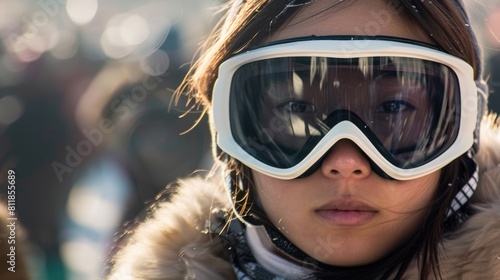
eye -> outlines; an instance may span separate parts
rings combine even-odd
[[[375,112],[378,113],[397,113],[410,110],[414,110],[415,108],[414,106],[409,103],[405,101],[399,100],[391,100],[393,101],[388,101],[383,103],[376,108]]]
[[[278,105],[277,108],[284,111],[288,111],[290,113],[314,113],[315,111],[315,107],[311,103],[301,100],[289,100]]]

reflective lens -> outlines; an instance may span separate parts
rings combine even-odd
[[[355,58],[303,57],[272,58],[250,62],[239,67],[233,75],[230,87],[229,113],[231,132],[238,145],[257,160],[276,168],[288,168],[296,165],[305,158],[334,126],[344,121],[348,121],[356,125],[385,159],[395,166],[404,169],[418,167],[432,160],[447,150],[457,137],[460,124],[460,96],[458,80],[455,74],[449,67],[439,63],[417,58],[384,56]]]

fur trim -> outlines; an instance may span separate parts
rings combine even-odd
[[[444,241],[444,250],[441,260],[440,266],[443,279],[500,279],[500,200],[495,203],[476,207],[479,213],[471,217],[466,223],[463,228],[458,231],[455,238]]]
[[[442,279],[500,279],[500,243],[497,241],[500,240],[500,200],[495,203],[475,207],[479,212],[471,217],[463,226],[452,238],[444,240],[441,252],[439,269]],[[419,275],[419,269],[415,261],[406,272],[404,279],[415,279],[415,275]]]
[[[225,254],[219,240],[213,240],[210,235],[202,233],[209,218],[210,209],[225,208],[229,206],[224,189],[199,178],[191,178],[180,182],[181,187],[177,188],[177,192],[171,197],[171,201],[162,202],[158,203],[153,215],[145,220],[132,234],[128,239],[126,244],[113,258],[112,262],[114,266],[108,279],[112,280],[141,279],[147,280],[194,279],[233,279],[234,277],[231,264],[224,258]]]
[[[108,279],[116,280],[131,279],[234,279],[234,272],[218,240],[212,240],[210,235],[202,233],[213,209],[227,209],[231,206],[220,179],[209,181],[197,177],[182,181],[170,201],[158,203],[152,215],[143,222],[131,234],[124,245],[112,259],[112,267]],[[500,279],[500,128],[492,115],[482,121],[480,152],[476,156],[480,171],[478,188],[471,201],[478,212],[470,218],[452,238],[444,240],[440,268],[443,279]],[[418,267],[414,264],[406,273],[407,279],[414,279],[418,272]]]
[[[500,119],[497,118],[497,115],[492,114],[484,117],[482,123],[480,139],[480,149],[475,158],[479,166],[479,185],[472,199],[472,203],[488,203],[500,200]]]

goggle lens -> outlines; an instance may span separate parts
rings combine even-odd
[[[230,88],[230,123],[232,135],[239,146],[257,160],[277,168],[290,168],[300,163],[337,124],[346,121],[353,123],[370,141],[375,148],[393,165],[403,169],[418,167],[432,160],[444,152],[456,139],[460,124],[460,90],[457,76],[448,66],[435,62],[416,58],[383,56],[378,57],[344,58],[316,57],[290,57],[266,59],[250,62],[239,67],[233,75]]]

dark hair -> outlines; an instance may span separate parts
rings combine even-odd
[[[219,65],[230,56],[261,43],[278,29],[300,9],[300,2],[309,2],[311,1],[269,0],[241,1],[236,0],[228,2],[225,7],[226,13],[202,47],[201,56],[191,69],[178,92],[188,92],[192,100],[209,108],[211,104],[211,95]],[[400,279],[415,258],[419,261],[420,279],[427,279],[431,273],[439,278],[439,247],[445,233],[454,230],[457,225],[452,222],[445,228],[445,222],[451,202],[468,178],[469,172],[465,155],[452,162],[442,169],[437,191],[434,195],[433,203],[426,209],[427,213],[424,223],[408,242],[384,259],[374,264],[353,268],[340,268],[331,271],[319,272],[315,276],[320,278],[341,277],[361,279],[390,278]],[[479,50],[465,14],[458,0],[426,1],[399,0],[387,0],[394,7],[421,26],[431,37],[436,45],[445,51],[468,62],[474,68],[476,80],[480,75]],[[253,207],[256,201],[250,169],[221,151],[217,150],[217,156],[227,163],[234,184],[233,191],[233,201],[235,209],[240,216],[251,216],[265,223],[270,223],[258,207]],[[350,1],[339,1],[331,6],[344,5]]]

